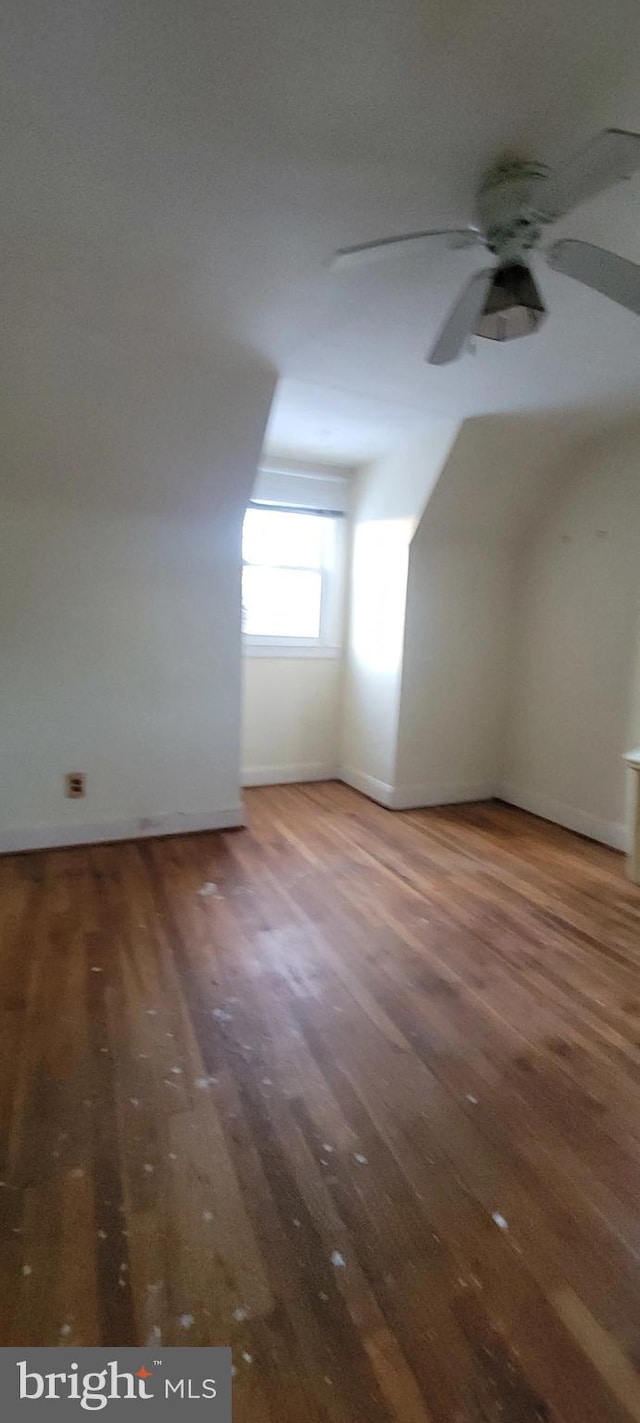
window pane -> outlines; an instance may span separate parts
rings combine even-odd
[[[313,571],[244,566],[243,575],[243,631],[250,635],[317,638],[320,632],[321,575]]]
[[[325,529],[326,520],[313,514],[285,513],[270,510],[248,509],[245,515],[243,530],[243,558],[245,562],[256,564],[281,565],[294,565],[318,569],[322,567]]]

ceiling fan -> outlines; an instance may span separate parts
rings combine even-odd
[[[490,170],[478,191],[477,222],[459,230],[421,231],[376,240],[338,250],[331,261],[332,269],[345,269],[373,259],[424,250],[437,238],[452,248],[482,246],[497,258],[496,265],[478,271],[464,288],[445,323],[427,359],[438,366],[458,359],[472,333],[502,342],[534,333],[544,319],[546,311],[525,255],[539,245],[543,228],[620,180],[631,177],[640,166],[640,134],[610,128],[599,133],[572,161],[551,173],[542,163],[506,159]],[[577,240],[563,239],[545,250],[550,267],[571,277],[640,315],[640,266],[605,249]]]

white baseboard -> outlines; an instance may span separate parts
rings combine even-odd
[[[507,782],[496,787],[494,794],[504,801],[618,850],[628,852],[631,847],[631,832],[629,827],[622,822],[610,822],[602,820],[583,810],[552,798]]]
[[[340,775],[336,764],[313,763],[293,764],[286,766],[263,766],[246,768],[241,774],[241,783],[244,788],[263,786],[331,780]]]
[[[344,767],[337,773],[340,779],[371,798],[388,809],[402,810],[490,799],[496,794],[493,782],[469,783],[434,783],[416,786],[394,786],[351,767]]]
[[[387,808],[393,808],[394,786],[351,767],[342,767],[338,772],[338,778],[355,789]]]
[[[488,781],[473,783],[433,783],[417,786],[399,786],[394,788],[391,803],[393,809],[402,810],[432,807],[489,800],[496,794],[494,783]]]
[[[246,823],[243,805],[239,804],[231,808],[213,812],[187,813],[176,812],[162,815],[103,822],[37,826],[21,829],[0,831],[0,853],[5,853],[154,837],[242,827]]]
[[[252,786],[340,779],[386,808],[398,810],[485,800],[496,796],[513,805],[623,852],[629,852],[631,845],[631,829],[622,822],[607,822],[568,804],[509,783],[448,784],[398,788],[354,768],[308,763],[283,768],[271,767],[252,768],[243,773],[243,786]],[[0,831],[0,854],[32,850],[237,828],[245,824],[244,807],[238,804],[228,809],[206,813],[176,813],[114,821],[60,825],[46,825]]]
[[[631,829],[622,822],[608,822],[570,805],[508,783],[481,782],[475,783],[433,783],[417,786],[393,786],[351,767],[343,767],[338,773],[339,778],[390,810],[405,810],[489,800],[496,797],[573,831],[627,853],[631,846]]]

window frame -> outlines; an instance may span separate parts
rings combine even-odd
[[[252,509],[258,509],[265,512],[288,513],[331,520],[333,536],[333,558],[331,566],[324,561],[319,569],[310,570],[308,565],[278,564],[273,566],[294,570],[319,572],[321,579],[320,606],[320,627],[318,637],[293,637],[280,634],[274,635],[242,633],[243,654],[251,656],[262,657],[292,657],[331,658],[338,657],[342,654],[344,585],[346,548],[346,519],[343,511],[309,507],[297,504],[284,504],[264,498],[250,500],[245,513]],[[242,568],[260,565],[246,563],[242,558]]]

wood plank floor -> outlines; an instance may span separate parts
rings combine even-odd
[[[10,856],[0,861],[1,1165],[0,1343],[232,1344],[235,1423],[482,1423],[609,1423],[640,1418],[640,892],[625,879],[622,857],[506,806],[490,804],[391,815],[341,784],[252,790],[249,831]]]

